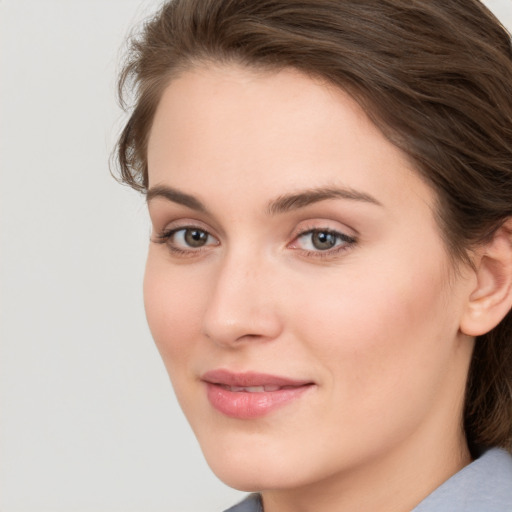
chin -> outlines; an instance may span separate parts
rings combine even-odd
[[[224,444],[220,443],[212,447],[200,442],[203,453],[210,468],[217,477],[228,486],[241,491],[250,492],[255,492],[269,487],[269,485],[274,485],[280,480],[278,471],[271,461],[272,459],[260,452],[258,457],[258,443],[248,440],[246,446],[242,446],[238,443],[228,443],[232,446],[226,447]]]
[[[282,441],[278,443],[267,440],[267,442],[256,434],[252,439],[249,435],[244,443],[236,442],[236,435],[233,436],[235,442],[219,443],[213,445],[201,445],[206,460],[215,475],[228,486],[244,492],[257,492],[265,490],[298,488],[309,483],[315,479],[315,462],[309,457],[311,464],[305,464],[301,459],[300,450],[291,450]]]
[[[215,475],[224,483],[228,486],[234,489],[245,492],[259,492],[264,490],[294,488],[300,485],[296,473],[292,480],[289,476],[294,474],[293,472],[277,471],[272,466],[274,461],[267,461],[263,464],[256,464],[252,463],[242,464],[211,463],[207,461]]]

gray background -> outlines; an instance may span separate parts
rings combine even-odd
[[[130,27],[154,9],[158,0],[0,0],[0,290],[0,512],[157,512],[210,512],[222,510],[243,496],[217,481],[205,464],[198,447],[176,403],[168,379],[145,324],[141,290],[145,254],[149,232],[143,197],[113,182],[106,162],[124,118],[115,103],[115,77],[123,41]],[[512,28],[512,0],[488,0],[487,4]]]

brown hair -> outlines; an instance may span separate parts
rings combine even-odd
[[[119,91],[122,104],[127,90],[134,91],[134,107],[118,142],[117,153],[121,181],[145,193],[148,182],[146,148],[153,117],[163,90],[170,80],[185,69],[204,63],[233,61],[242,65],[274,69],[292,67],[311,75],[324,78],[351,94],[390,141],[410,156],[420,174],[436,190],[438,198],[437,217],[446,243],[455,259],[468,262],[468,251],[491,236],[512,212],[512,48],[510,35],[492,14],[477,0],[175,0],[165,4],[157,15],[146,23],[141,33],[133,37],[128,58],[119,80]],[[512,452],[512,317],[510,313],[495,329],[477,339],[468,381],[464,418],[466,433],[470,446],[503,446]]]

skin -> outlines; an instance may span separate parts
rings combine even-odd
[[[145,304],[149,325],[182,407],[214,472],[227,484],[243,490],[262,491],[265,512],[308,511],[409,511],[434,489],[470,461],[461,423],[464,390],[474,339],[461,331],[461,322],[478,278],[466,267],[455,272],[433,215],[435,194],[419,177],[405,155],[388,141],[346,93],[290,69],[271,73],[214,64],[184,72],[167,86],[157,110],[148,145],[149,185],[148,205],[153,228],[144,283]],[[209,404],[201,374],[220,367],[234,372],[255,371],[315,382],[301,397],[261,418],[246,420],[226,417]],[[275,205],[275,200],[287,195],[335,188],[345,191],[336,198],[308,197],[309,204]],[[161,233],[191,226],[205,231],[206,244],[191,248],[181,230],[164,240]],[[311,229],[341,233],[332,249],[320,250],[313,245]],[[163,186],[182,192],[185,196],[160,193]]]

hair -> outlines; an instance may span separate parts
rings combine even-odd
[[[512,48],[510,35],[489,10],[477,0],[176,0],[168,2],[132,37],[127,58],[118,83],[121,103],[131,114],[118,142],[116,153],[121,181],[144,193],[148,187],[147,143],[154,115],[163,91],[172,79],[188,69],[213,63],[232,63],[259,69],[277,70],[292,67],[312,77],[320,77],[350,94],[387,138],[409,156],[419,174],[437,193],[436,217],[444,240],[454,260],[469,263],[471,250],[489,239],[512,213]],[[512,316],[510,312],[491,332],[477,338],[468,378],[464,411],[464,426],[470,449],[475,452],[477,446],[500,446],[512,451]],[[132,95],[133,107],[127,105],[127,93]]]

